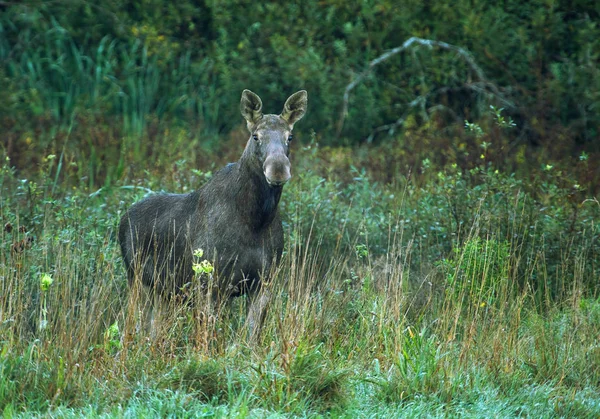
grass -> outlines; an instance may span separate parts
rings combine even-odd
[[[144,295],[129,289],[116,244],[116,228],[121,212],[146,192],[136,188],[108,187],[90,195],[56,180],[57,166],[50,160],[43,176],[23,180],[5,163],[0,179],[0,216],[6,225],[0,234],[0,405],[5,417],[47,415],[55,417],[205,417],[321,416],[350,417],[404,416],[409,417],[600,417],[600,302],[597,285],[597,226],[592,221],[598,209],[592,204],[575,236],[555,234],[554,226],[537,213],[534,200],[523,203],[507,193],[514,207],[498,206],[499,196],[474,197],[478,204],[469,223],[461,227],[460,238],[451,236],[449,251],[437,244],[448,231],[440,226],[429,238],[418,237],[429,222],[427,211],[440,212],[439,206],[423,207],[425,193],[437,194],[436,183],[418,189],[409,183],[399,191],[372,184],[365,175],[348,184],[326,182],[309,171],[295,178],[285,194],[287,245],[284,260],[268,286],[274,297],[259,342],[249,341],[244,325],[246,299],[241,298],[220,307],[172,307],[170,315],[160,318],[156,335],[149,335],[140,325],[139,308]],[[173,174],[163,178],[163,188],[177,191],[182,181]],[[421,224],[411,226],[409,216],[419,205],[424,216]],[[499,215],[513,220],[511,225],[497,223]],[[392,193],[399,197],[389,204],[382,198]]]
[[[117,221],[127,207],[151,191],[189,192],[211,176],[206,170],[221,166],[220,153],[237,159],[244,135],[237,129],[237,108],[218,104],[238,102],[237,93],[215,80],[215,61],[186,55],[157,54],[137,40],[122,42],[106,37],[85,48],[53,19],[41,30],[4,18],[10,36],[0,37],[1,79],[5,81],[7,100],[0,104],[6,140],[0,151],[0,408],[3,416],[102,417],[305,417],[600,417],[600,272],[600,204],[585,191],[595,189],[594,167],[582,151],[577,162],[547,163],[542,170],[521,168],[520,176],[504,174],[488,162],[503,155],[502,141],[514,142],[498,109],[491,125],[501,127],[486,136],[475,122],[466,125],[477,132],[459,139],[442,130],[451,143],[440,141],[438,125],[409,127],[398,139],[372,148],[322,148],[315,144],[321,134],[294,150],[294,177],[281,202],[287,243],[283,261],[267,287],[274,297],[259,342],[251,342],[244,327],[246,299],[241,298],[219,307],[207,305],[202,294],[189,306],[173,306],[159,319],[154,336],[142,327],[142,309],[147,302],[140,289],[129,289],[116,242]],[[447,166],[437,168],[439,143],[458,147]],[[401,165],[422,161],[412,174]],[[530,157],[519,150],[513,164]],[[222,141],[226,131],[233,141]]]

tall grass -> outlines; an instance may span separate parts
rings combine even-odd
[[[496,224],[493,205],[497,198],[484,198],[447,253],[430,264],[422,254],[428,250],[418,246],[420,227],[410,230],[405,214],[424,201],[413,201],[412,185],[400,192],[395,214],[382,215],[374,204],[368,207],[382,223],[365,220],[359,209],[375,194],[390,194],[379,186],[362,187],[368,179],[356,179],[356,184],[331,188],[311,173],[298,177],[288,196],[322,197],[334,190],[342,191],[335,220],[326,202],[316,207],[307,199],[286,203],[288,238],[284,259],[265,286],[272,298],[259,341],[250,340],[245,326],[246,298],[214,305],[199,291],[188,305],[172,304],[156,321],[152,331],[144,327],[144,307],[149,303],[141,288],[129,289],[114,238],[119,215],[139,195],[135,189],[108,188],[91,196],[64,189],[52,181],[19,180],[6,164],[1,175],[0,217],[7,224],[0,233],[0,406],[4,412],[52,413],[61,416],[179,415],[191,412],[219,415],[261,415],[270,412],[303,415],[331,412],[353,416],[381,415],[552,416],[599,416],[600,353],[597,338],[600,334],[600,306],[597,284],[586,275],[597,272],[595,248],[585,241],[596,241],[596,225],[588,225],[593,234],[576,241],[550,235],[551,230],[533,231],[533,247],[521,239],[531,226],[516,219],[510,226]],[[533,209],[514,201],[513,215]],[[548,259],[558,248],[562,258],[551,265]],[[415,260],[424,265],[415,270]]]
[[[5,19],[0,22],[0,77],[5,83],[5,99],[0,105],[0,109],[7,118],[1,123],[10,138],[2,145],[20,168],[38,164],[37,156],[60,155],[68,164],[64,169],[87,180],[86,184],[90,189],[112,183],[114,179],[124,177],[124,161],[146,162],[150,159],[161,161],[163,157],[172,157],[174,149],[185,150],[182,155],[195,155],[200,137],[204,148],[209,149],[215,145],[222,118],[216,99],[222,94],[215,86],[211,58],[191,60],[191,54],[154,54],[139,39],[128,42],[106,36],[93,45],[82,45],[53,18],[44,32],[30,27],[24,15],[16,15],[15,22]]]
[[[31,101],[22,104],[37,116],[47,111],[57,128],[66,128],[79,115],[92,109],[101,110],[104,115],[115,115],[120,117],[125,127],[125,134],[141,135],[147,126],[146,119],[151,115],[160,119],[168,115],[193,117],[215,127],[218,115],[215,110],[210,110],[204,102],[213,103],[214,93],[208,89],[210,61],[206,60],[192,63],[189,54],[174,58],[173,62],[159,63],[160,58],[152,54],[139,40],[130,44],[107,37],[102,38],[92,50],[78,45],[69,33],[52,19],[52,24],[42,36],[29,28],[18,33],[18,40],[9,39],[10,31],[18,31],[16,26],[0,32],[0,57],[3,61],[5,75],[12,80],[14,92],[18,92]]]

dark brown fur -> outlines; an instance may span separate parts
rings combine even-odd
[[[251,134],[240,160],[218,171],[203,187],[189,194],[164,194],[151,196],[133,205],[122,217],[119,229],[119,240],[130,283],[139,275],[143,284],[150,287],[161,295],[176,295],[193,277],[193,250],[204,249],[204,258],[214,263],[220,292],[236,296],[259,289],[261,278],[281,256],[284,245],[283,229],[278,211],[283,185],[290,177],[289,142],[294,123],[305,114],[307,99],[306,92],[300,91],[287,100],[281,115],[262,115],[262,100],[247,89],[242,95],[241,110]]]

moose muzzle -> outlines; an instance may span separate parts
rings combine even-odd
[[[291,177],[291,165],[289,159],[283,154],[279,154],[269,155],[265,160],[263,167],[263,171],[268,184],[272,186],[283,186]]]

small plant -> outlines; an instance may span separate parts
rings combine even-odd
[[[411,327],[407,327],[400,342],[400,347],[390,367],[383,373],[379,361],[374,362],[372,372],[368,380],[376,385],[377,395],[383,400],[390,402],[399,402],[416,398],[420,396],[434,396],[443,390],[445,383],[445,377],[444,362],[446,354],[442,352],[442,347],[436,336],[424,329],[419,333],[414,333]]]
[[[367,245],[363,244],[357,244],[355,247],[355,252],[358,259],[364,259],[368,257],[369,253],[369,251]]]
[[[253,367],[257,375],[257,382],[255,390],[267,406],[272,406],[292,412],[302,406],[306,409],[320,403],[330,406],[337,405],[343,401],[343,385],[348,372],[346,368],[337,366],[331,363],[323,352],[323,345],[311,345],[306,342],[284,342],[281,352],[274,350],[270,352],[265,361]]]
[[[202,259],[204,253],[203,249],[196,249],[193,254],[196,260],[193,262],[192,268],[196,275],[211,274],[213,273],[214,267],[211,262],[205,259]]]
[[[48,313],[47,306],[47,293],[49,289],[53,282],[53,277],[49,274],[45,273],[40,276],[41,303],[40,313],[39,330],[44,330],[48,327],[47,314]]]
[[[493,238],[483,239],[476,237],[466,240],[463,246],[454,248],[451,257],[444,260],[440,265],[446,273],[447,289],[454,301],[468,301],[481,307],[493,305],[499,291],[507,285],[511,263],[508,244]]]
[[[471,123],[467,120],[465,120],[465,126],[466,130],[474,135],[477,139],[481,138],[484,134],[484,132],[480,125],[476,123]]]
[[[505,108],[497,108],[490,104],[490,109],[497,125],[502,128],[505,129],[515,128],[517,126],[514,122],[511,117],[506,118],[502,113]]]
[[[104,349],[108,354],[113,354],[120,350],[122,347],[120,332],[117,320],[114,323],[107,328],[104,334]]]

